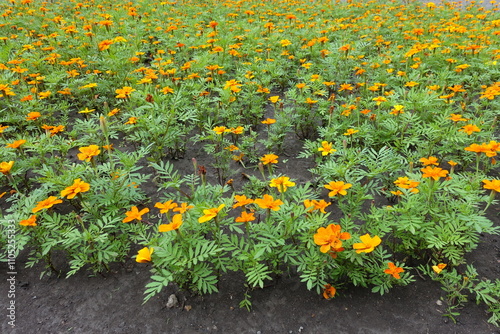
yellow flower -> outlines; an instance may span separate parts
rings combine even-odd
[[[439,165],[438,160],[436,157],[431,156],[428,158],[421,158],[419,161],[425,166],[430,165],[434,165],[438,166]]]
[[[279,100],[280,102],[280,97],[278,96],[271,96],[270,98],[269,96],[269,101],[272,101],[270,102],[274,104],[277,103]]]
[[[132,206],[131,209],[131,211],[127,211],[125,214],[126,216],[127,217],[122,220],[123,223],[126,223],[137,219],[138,221],[142,220],[142,215],[150,211],[149,210],[148,208],[144,208],[140,212],[136,206]]]
[[[220,207],[215,208],[211,208],[206,210],[203,210],[204,215],[202,217],[198,218],[198,222],[201,223],[203,223],[209,221],[217,216],[221,209],[225,207],[225,204],[222,204],[218,206]]]
[[[216,134],[221,135],[225,133],[232,131],[224,126],[217,126],[212,129]]]
[[[343,135],[348,136],[353,134],[359,132],[359,130],[352,129],[348,129],[344,134],[343,132]]]
[[[182,214],[195,207],[191,205],[188,205],[188,203],[181,203],[181,205],[173,209],[174,212],[178,212]]]
[[[443,263],[441,263],[435,266],[432,266],[432,268],[438,275],[447,265]]]
[[[136,262],[140,263],[144,263],[151,262],[151,256],[154,250],[154,248],[150,248],[146,247],[138,251],[138,253],[136,257]]]
[[[330,197],[336,196],[338,194],[342,195],[346,195],[347,194],[346,189],[352,188],[352,184],[348,183],[344,183],[343,181],[332,181],[328,184],[323,186],[327,189],[331,190],[328,195]]]
[[[276,120],[275,119],[267,118],[266,119],[266,120],[260,122],[263,124],[269,125],[272,124],[276,123]]]
[[[333,144],[329,142],[325,141],[322,141],[321,143],[322,147],[318,148],[318,151],[322,152],[322,156],[325,156],[332,153],[337,151],[337,150],[332,148]]]
[[[80,160],[89,162],[93,157],[98,155],[101,152],[98,145],[90,145],[90,146],[84,147],[80,147],[79,150],[82,153],[78,153],[77,155]]]
[[[72,199],[79,193],[88,191],[90,189],[90,185],[87,183],[78,178],[74,180],[74,183],[70,186],[61,191],[61,197],[63,197],[67,196],[68,199]]]
[[[10,174],[10,170],[12,169],[14,162],[15,161],[10,161],[8,162],[1,162],[0,165],[0,172],[5,175],[6,175]]]
[[[364,253],[368,253],[372,252],[375,248],[377,246],[381,243],[381,238],[375,235],[372,239],[369,234],[366,234],[360,237],[361,243],[356,243],[352,246],[356,251],[357,254],[364,252]]]
[[[79,113],[90,113],[96,110],[94,109],[90,109],[86,108],[83,110],[79,111]]]
[[[161,224],[159,227],[159,232],[166,232],[174,230],[177,230],[183,223],[181,214],[175,214],[172,219],[172,222],[168,224]]]
[[[273,179],[270,182],[270,187],[276,187],[280,193],[282,192],[286,192],[287,188],[288,187],[292,187],[296,185],[294,182],[290,181],[289,182],[290,178],[289,177],[281,176],[280,177]]]

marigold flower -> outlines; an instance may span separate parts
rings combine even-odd
[[[181,203],[181,205],[173,209],[174,212],[178,212],[182,214],[195,207],[191,205],[188,205],[188,203]]]
[[[330,299],[334,297],[336,293],[336,288],[332,286],[329,284],[328,284],[324,286],[324,289],[323,294],[322,294],[325,299]]]
[[[54,205],[57,204],[62,203],[62,200],[58,199],[54,196],[50,196],[50,197],[37,203],[37,205],[36,207],[32,209],[32,213],[35,213],[44,209],[46,209],[50,208]]]
[[[36,220],[37,216],[36,215],[32,215],[30,218],[23,220],[22,220],[18,223],[22,226],[37,226]]]
[[[217,135],[221,135],[225,133],[230,132],[230,129],[229,129],[224,126],[218,126],[216,127],[215,127],[211,130],[214,131]]]
[[[329,251],[335,252],[335,253],[343,251],[342,242],[341,240],[347,240],[351,238],[350,234],[347,232],[341,232],[341,226],[336,224],[331,224],[326,227],[320,227],[317,231],[313,238],[316,245],[321,246],[319,250],[323,253],[327,253]]]
[[[441,274],[440,273],[447,265],[448,264],[440,263],[438,265],[434,266],[432,266],[432,268],[437,274]]]
[[[245,206],[254,202],[254,200],[246,197],[245,195],[235,195],[235,199],[236,203],[234,205],[233,203],[233,208],[236,208],[241,206]]]
[[[17,149],[18,148],[25,143],[26,143],[26,140],[22,139],[21,140],[17,140],[12,143],[7,144],[6,147],[11,148]]]
[[[342,195],[346,195],[347,194],[346,189],[352,188],[352,184],[348,183],[344,183],[343,181],[332,181],[328,184],[323,186],[327,189],[331,190],[328,195],[330,197],[336,196],[338,194]]]
[[[372,252],[375,248],[377,246],[381,243],[381,238],[375,235],[372,239],[369,234],[364,234],[366,235],[360,236],[361,243],[357,243],[353,244],[353,247],[356,251],[356,253],[368,253]]]
[[[283,204],[284,204],[280,199],[274,200],[274,199],[271,195],[265,194],[262,199],[255,199],[254,201],[260,208],[265,209],[270,209],[274,211],[278,211],[280,209],[279,206]]]
[[[496,192],[500,192],[500,180],[496,179],[492,179],[494,180],[483,180],[482,182],[484,183],[483,188],[485,189],[489,189]]]
[[[128,121],[123,124],[128,125],[132,125],[137,123],[138,119],[137,117],[129,117]]]
[[[385,273],[393,276],[394,278],[399,279],[400,279],[400,273],[404,272],[404,269],[400,267],[397,267],[394,263],[390,262],[388,264],[388,269],[385,269],[384,272]]]
[[[276,104],[279,100],[280,102],[280,97],[278,96],[271,96],[270,98],[269,96],[269,101],[271,101],[271,103]]]
[[[216,208],[212,208],[205,210],[203,210],[204,215],[198,219],[199,224],[200,223],[203,223],[209,221],[217,216],[220,211],[225,207],[225,204],[221,204]]]
[[[467,134],[467,135],[471,135],[474,132],[479,132],[481,131],[480,128],[475,125],[471,124],[468,124],[462,127],[462,128],[457,131],[462,132],[468,133]]]
[[[144,263],[151,262],[151,256],[154,250],[154,248],[152,248],[144,247],[143,249],[139,250],[137,255],[136,258],[136,262],[140,263]]]
[[[175,214],[172,219],[172,222],[168,224],[161,224],[159,227],[159,232],[166,232],[174,230],[177,230],[183,223],[182,218],[182,214]]]
[[[436,157],[430,156],[432,157],[426,158],[421,158],[419,161],[425,166],[430,165],[434,165],[438,166],[439,165],[438,160]]]
[[[174,209],[178,207],[178,204],[173,202],[173,200],[170,200],[163,203],[158,202],[153,206],[160,209],[160,213],[168,213],[169,210]]]
[[[271,163],[275,164],[278,163],[278,156],[273,154],[266,154],[260,159],[263,164],[266,165]]]
[[[253,221],[256,219],[254,215],[254,213],[247,213],[246,211],[242,211],[240,216],[235,219],[235,222],[244,223]]]
[[[75,179],[72,185],[68,187],[61,191],[61,197],[66,197],[66,195],[68,199],[73,199],[77,194],[88,191],[90,189],[90,185],[79,178]]]
[[[268,125],[276,123],[276,119],[267,118],[263,121],[260,122],[263,124],[264,124]]]
[[[423,177],[425,178],[430,177],[437,181],[441,177],[446,177],[449,172],[447,170],[443,170],[442,168],[430,166],[425,167],[420,170],[423,172],[422,178]]]
[[[115,91],[117,95],[114,97],[118,98],[122,98],[124,99],[129,98],[132,92],[136,90],[129,86],[125,86],[120,89],[116,89]]]
[[[6,175],[10,174],[10,170],[12,169],[14,162],[15,161],[10,161],[8,162],[1,162],[0,165],[0,172],[5,175]]]
[[[322,156],[325,156],[332,153],[337,151],[337,150],[332,148],[333,144],[329,142],[326,141],[322,141],[321,143],[322,147],[318,148],[318,151],[322,152]]]
[[[149,212],[149,208],[145,208],[139,211],[137,207],[138,206],[132,206],[130,211],[127,211],[125,214],[126,216],[127,217],[122,220],[123,223],[131,222],[129,221],[137,220],[141,221],[142,219],[142,215],[143,215]]]
[[[41,113],[39,112],[29,112],[27,115],[26,120],[30,120],[28,121],[39,119],[37,118],[41,117]]]
[[[409,189],[413,193],[417,193],[420,191],[419,190],[415,188],[418,186],[420,182],[413,180],[411,180],[407,177],[400,177],[393,183],[397,186],[404,189]],[[400,193],[390,192],[397,196],[402,195],[401,191]]]
[[[93,157],[98,155],[101,152],[98,145],[90,145],[90,146],[84,147],[80,147],[79,150],[82,153],[78,153],[77,155],[80,160],[89,162]]]
[[[343,132],[343,135],[348,136],[353,134],[359,132],[359,130],[352,129],[348,129],[344,134]]]
[[[272,179],[270,182],[270,187],[276,187],[280,193],[285,192],[286,192],[287,188],[288,187],[292,187],[296,185],[294,182],[290,181],[289,182],[290,178],[289,177],[281,176],[280,177]]]

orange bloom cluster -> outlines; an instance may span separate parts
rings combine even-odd
[[[330,254],[333,258],[337,258],[337,253],[343,251],[344,249],[342,246],[342,240],[349,240],[352,236],[347,232],[341,232],[341,226],[336,224],[331,224],[326,227],[320,227],[317,231],[313,238],[316,245],[320,246],[320,252],[325,253],[330,252]]]
[[[500,152],[500,143],[496,141],[491,141],[488,143],[477,144],[473,143],[468,147],[464,148],[464,150],[477,153],[478,154],[483,153],[488,157],[493,157],[497,155],[497,152]]]

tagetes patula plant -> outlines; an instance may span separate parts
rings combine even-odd
[[[76,154],[80,160],[89,162],[93,159],[92,158],[100,154],[101,151],[97,145],[89,145],[91,146],[81,147],[79,149],[80,153]]]
[[[326,156],[333,153],[337,151],[337,150],[333,148],[333,144],[330,142],[326,141],[322,141],[321,144],[322,146],[318,148],[318,151],[321,152],[322,156]]]
[[[143,215],[149,212],[149,208],[144,208],[141,210],[138,209],[137,206],[132,206],[130,210],[125,213],[126,217],[122,220],[123,223],[127,223],[136,220],[141,221]]]
[[[404,269],[401,267],[396,266],[393,262],[389,262],[388,265],[388,269],[385,269],[384,272],[385,273],[389,275],[390,275],[396,279],[401,279],[400,273],[404,272]]]

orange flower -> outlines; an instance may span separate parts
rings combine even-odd
[[[434,165],[438,166],[439,165],[438,160],[436,157],[430,156],[432,157],[426,158],[421,158],[419,161],[423,163],[424,166],[430,165]]]
[[[151,256],[154,250],[154,248],[150,248],[146,247],[138,251],[138,253],[136,257],[136,262],[141,263],[146,263],[151,261]]]
[[[236,202],[233,206],[233,208],[241,207],[239,206],[245,206],[254,202],[253,200],[248,198],[244,195],[235,195],[235,199],[237,203]]]
[[[270,164],[271,163],[275,164],[278,163],[278,156],[273,154],[266,154],[260,159],[264,165]]]
[[[483,180],[482,182],[484,183],[483,188],[485,189],[489,189],[496,192],[500,192],[500,180],[494,179],[492,180]]]
[[[328,195],[330,197],[336,196],[338,194],[342,195],[346,195],[347,194],[346,189],[352,188],[352,184],[348,183],[344,183],[343,181],[332,181],[328,184],[323,186],[327,189],[331,190]]]
[[[33,211],[31,212],[35,213],[44,209],[46,209],[50,208],[54,205],[57,204],[62,203],[62,200],[58,199],[54,196],[50,196],[50,197],[37,203],[37,206],[31,210]]]
[[[128,121],[123,124],[129,125],[136,124],[138,119],[137,117],[129,117]]]
[[[35,120],[41,116],[42,115],[38,112],[29,112],[26,118],[26,120]]]
[[[240,222],[244,223],[252,221],[256,219],[254,215],[254,213],[247,213],[246,211],[242,211],[240,216],[235,219],[235,222]]]
[[[143,215],[148,212],[149,212],[149,208],[145,208],[140,211],[138,209],[136,206],[132,206],[130,211],[125,212],[126,218],[123,219],[122,222],[125,223],[135,220],[142,220],[142,215]]]
[[[319,148],[318,147],[318,151],[322,152],[322,156],[325,156],[332,153],[337,151],[337,150],[332,148],[333,144],[329,142],[325,141],[322,141],[321,145],[323,146]]]
[[[10,174],[10,170],[12,169],[14,162],[15,161],[11,161],[9,162],[1,162],[0,165],[0,172],[5,175],[6,175]]]
[[[95,145],[90,145],[90,146],[78,148],[81,153],[78,153],[77,155],[80,160],[89,162],[93,157],[98,155],[101,151],[100,152],[99,146]]]
[[[190,205],[187,204],[189,203],[181,203],[181,205],[180,206],[173,209],[174,212],[178,212],[182,214],[186,212],[192,208],[194,208],[194,206]]]
[[[324,289],[323,294],[322,294],[325,299],[330,299],[334,297],[336,293],[336,288],[332,286],[329,284],[328,284],[324,286]]]
[[[421,170],[423,173],[422,177],[427,178],[425,177],[430,177],[437,181],[441,177],[446,177],[446,176],[448,173],[448,171],[438,167],[428,166],[426,167],[421,169]]]
[[[220,207],[215,208],[211,208],[206,210],[203,210],[204,215],[198,219],[199,223],[203,223],[209,221],[217,216],[221,209],[225,207],[225,204],[222,204],[218,206]]]
[[[18,223],[22,226],[37,226],[36,220],[37,216],[36,215],[32,215],[30,218],[23,220],[22,220]]]
[[[230,129],[229,129],[224,126],[217,126],[212,129],[216,134],[221,135],[225,133],[230,132]]]
[[[267,118],[266,119],[266,120],[260,122],[263,124],[269,125],[272,124],[276,123],[276,120],[275,119]]]
[[[26,143],[26,140],[22,139],[21,140],[17,140],[12,143],[6,145],[6,147],[17,149],[18,148],[25,143]]]
[[[399,279],[400,279],[400,277],[399,273],[405,272],[404,271],[404,269],[400,267],[397,267],[394,263],[390,262],[388,264],[388,269],[385,269],[384,272],[385,273],[393,276],[394,278]]]
[[[270,182],[270,187],[276,187],[280,193],[282,192],[286,192],[287,188],[288,187],[292,187],[296,185],[294,182],[290,181],[289,182],[290,178],[289,177],[281,176],[280,177],[273,179]]]
[[[481,130],[477,126],[472,124],[469,124],[462,127],[462,128],[457,131],[462,132],[464,132],[468,134],[466,135],[470,135],[474,132],[480,132]]]
[[[63,197],[67,196],[68,199],[71,199],[75,197],[79,193],[88,191],[90,189],[90,185],[87,183],[78,178],[79,179],[75,179],[73,185],[70,186],[61,191],[61,197]]]
[[[377,246],[381,243],[381,238],[375,235],[372,239],[369,234],[366,234],[360,237],[361,243],[356,243],[352,246],[356,251],[357,254],[364,252],[364,253],[368,253],[372,252],[375,248]]]
[[[394,184],[399,187],[405,189],[411,189],[411,192],[413,193],[417,193],[420,191],[419,190],[415,188],[418,186],[420,182],[412,180],[411,180],[407,177],[399,177],[398,180],[394,181]],[[403,193],[397,193],[391,192],[396,195],[400,195]]]
[[[173,202],[173,200],[170,200],[164,203],[157,202],[154,206],[155,207],[160,209],[160,213],[168,213],[169,210],[174,209],[178,207],[178,204]]]
[[[317,231],[313,238],[316,245],[321,246],[319,250],[323,253],[327,253],[329,251],[335,252],[340,252],[344,250],[342,246],[342,240],[347,240],[351,238],[350,234],[347,232],[341,232],[341,225],[331,224],[326,227],[320,227]]]
[[[172,222],[168,224],[161,224],[159,227],[159,232],[166,232],[174,230],[177,230],[183,223],[181,214],[175,214],[172,219]]]
[[[262,199],[255,199],[254,201],[260,208],[265,209],[270,209],[274,211],[278,211],[280,209],[279,206],[283,204],[284,204],[280,199],[274,200],[274,199],[271,195],[265,194]]]

